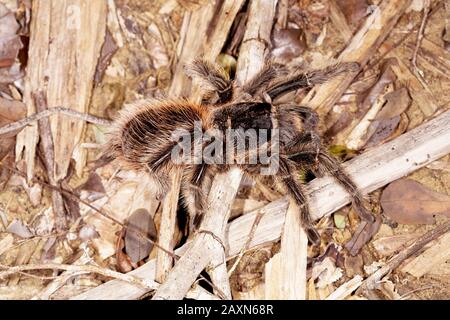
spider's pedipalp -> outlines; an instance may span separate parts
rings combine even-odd
[[[208,191],[211,185],[212,167],[204,163],[200,164],[186,166],[183,175],[181,189],[183,196],[184,202],[189,214],[189,228],[190,232],[196,231],[199,227],[205,212]]]
[[[204,94],[208,103],[224,103],[230,100],[232,95],[232,83],[227,72],[218,65],[203,59],[197,59],[185,67],[185,71],[187,76],[193,79],[197,79],[201,88],[205,91]]]

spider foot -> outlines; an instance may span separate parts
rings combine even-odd
[[[321,241],[320,238],[320,236],[318,232],[315,227],[310,225],[311,226],[305,226],[305,231],[307,235],[309,241],[314,245],[319,245]]]

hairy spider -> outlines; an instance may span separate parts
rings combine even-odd
[[[354,207],[361,218],[368,221],[373,221],[373,216],[364,206],[362,196],[355,184],[342,168],[336,159],[327,153],[316,130],[318,115],[310,108],[291,103],[285,104],[278,104],[271,102],[285,93],[312,86],[347,71],[353,71],[359,68],[358,63],[344,63],[319,70],[304,72],[294,72],[289,75],[283,67],[269,63],[251,80],[240,86],[220,67],[200,59],[193,62],[187,69],[188,75],[199,82],[204,91],[202,103],[193,103],[186,100],[144,101],[125,108],[117,120],[102,158],[107,161],[119,159],[124,166],[130,169],[145,171],[154,178],[162,195],[166,194],[169,187],[169,176],[175,168],[182,169],[182,194],[188,209],[192,225],[198,226],[204,212],[206,196],[215,173],[226,171],[232,166],[239,166],[244,172],[257,178],[261,163],[236,163],[237,157],[244,157],[257,150],[248,150],[226,163],[207,163],[203,161],[195,161],[188,163],[175,163],[171,157],[173,149],[179,144],[173,133],[182,129],[190,135],[194,137],[195,123],[201,123],[202,133],[214,128],[225,136],[225,131],[231,129],[253,129],[278,130],[278,170],[273,173],[276,182],[283,188],[298,207],[302,225],[310,241],[316,244],[320,242],[320,236],[314,227],[308,211],[308,205],[301,182],[295,176],[299,170],[308,170],[319,176],[326,174],[333,176],[351,195]],[[269,136],[266,146],[273,142]],[[201,148],[207,147],[203,141]]]

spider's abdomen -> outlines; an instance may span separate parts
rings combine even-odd
[[[190,103],[186,101],[168,101],[162,102],[156,101],[142,101],[127,107],[122,111],[119,117],[116,121],[116,126],[113,130],[107,152],[112,153],[112,157],[119,159],[124,167],[135,170],[154,170],[169,163],[170,154],[177,141],[173,136],[178,132],[193,132],[195,123],[201,123],[203,128],[207,128],[209,124],[209,112],[205,106]]]

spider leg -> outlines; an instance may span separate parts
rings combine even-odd
[[[284,78],[271,84],[266,91],[268,95],[272,100],[286,93],[303,88],[308,88],[326,81],[331,78],[348,71],[355,72],[359,70],[359,64],[355,62],[349,62],[333,65],[321,70],[316,70],[304,72],[297,72],[290,76]]]
[[[298,116],[302,119],[303,123],[303,131],[310,131],[314,130],[317,126],[319,122],[319,117],[316,111],[308,107],[291,104],[281,104],[277,105],[277,109],[281,112],[286,113],[290,115],[293,114]]]
[[[203,102],[209,104],[213,104],[217,103],[219,104],[227,102],[231,100],[233,86],[228,74],[224,69],[217,65],[203,59],[196,59],[191,64],[186,66],[185,72],[190,78],[194,78],[198,80],[201,87],[205,91],[204,95]]]
[[[370,222],[374,222],[374,217],[364,206],[363,196],[362,195],[353,181],[344,170],[338,161],[321,148],[320,140],[317,135],[317,134],[312,131],[310,132],[305,132],[299,135],[291,142],[286,147],[285,153],[287,158],[294,163],[303,167],[308,167],[317,176],[322,176],[328,174],[334,177],[345,189],[352,197],[352,202],[355,209],[359,216],[363,219]]]
[[[304,228],[310,242],[314,244],[320,244],[320,237],[311,220],[310,214],[309,213],[307,201],[302,187],[293,177],[292,166],[289,162],[289,160],[284,159],[280,159],[280,169],[277,175],[277,178],[282,186],[286,189],[290,197],[298,207],[300,211],[300,220],[303,228]]]
[[[189,230],[192,232],[198,229],[203,218],[205,212],[207,197],[207,191],[209,183],[208,178],[208,174],[211,168],[208,164],[202,163],[185,169],[183,177],[182,190],[183,195],[189,214]]]
[[[325,151],[321,150],[318,156],[318,166],[319,172],[332,175],[345,189],[352,197],[352,203],[354,207],[360,218],[369,222],[374,222],[375,218],[370,212],[370,211],[365,208],[362,195],[353,181],[344,170],[339,162]]]
[[[248,81],[241,86],[240,91],[245,93],[253,97],[259,93],[267,87],[272,80],[281,74],[286,72],[280,65],[274,64],[268,61],[259,72],[253,77]]]

